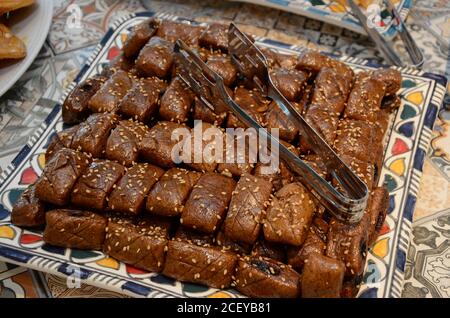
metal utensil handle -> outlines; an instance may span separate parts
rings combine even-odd
[[[263,138],[269,139],[273,143],[279,147],[281,159],[291,168],[299,179],[314,195],[319,201],[323,205],[327,208],[341,220],[347,222],[358,222],[362,216],[366,204],[366,200],[348,198],[340,193],[320,176],[314,170],[275,138],[265,129],[241,108],[230,96],[227,92],[222,78],[214,72],[194,53],[190,49],[183,41],[179,40],[175,46],[175,52],[179,54],[182,65],[182,71],[179,77],[203,100],[207,100],[207,104],[214,108],[213,104],[207,99],[219,96],[224,105],[228,105],[228,110],[232,112],[242,121],[248,126],[258,130]]]
[[[405,66],[405,65],[393,48],[375,29],[368,26],[367,22],[367,18],[356,3],[352,0],[347,0],[353,13],[360,22],[360,23],[365,30],[368,35],[375,43],[377,47],[384,55],[388,60],[391,63],[398,66]]]
[[[424,57],[422,52],[412,37],[405,23],[402,19],[395,5],[389,0],[383,0],[386,5],[397,25],[397,29],[401,39],[413,63],[413,67],[422,68],[424,61]]]
[[[271,87],[269,90],[269,96],[276,101],[280,108],[290,121],[295,123],[296,127],[300,129],[301,134],[306,140],[308,144],[312,146],[315,152],[320,156],[330,172],[342,186],[345,191],[355,199],[363,200],[367,197],[368,191],[366,184],[357,176],[350,169],[331,148],[326,142],[306,121],[276,88]]]
[[[359,221],[365,208],[365,204],[363,201],[346,197],[340,193],[324,179],[313,169],[274,137],[254,119],[250,116],[230,97],[224,88],[224,84],[217,80],[216,84],[222,96],[232,112],[247,126],[258,130],[262,138],[268,139],[279,147],[279,154],[281,158],[295,174],[299,180],[316,198],[320,203],[333,213],[336,217],[345,222],[355,222]]]
[[[254,43],[231,22],[229,29],[229,52],[233,62],[244,76],[252,80],[261,91],[276,102],[282,111],[288,118],[292,122],[299,128],[302,135],[310,146],[321,156],[329,171],[341,185],[343,189],[354,199],[363,201],[367,199],[368,193],[367,186],[348,167],[337,155],[334,151],[325,141],[306,121],[303,117],[280,92],[273,83],[268,69],[268,65],[265,55],[253,44]]]

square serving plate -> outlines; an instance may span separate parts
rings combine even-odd
[[[334,0],[230,0],[233,1],[244,2],[269,7],[319,20],[331,24],[365,35],[366,33],[358,20],[353,14],[349,6],[345,6]],[[379,7],[380,25],[377,25],[377,29],[382,35],[388,39],[394,38],[398,31],[385,5],[381,4]],[[396,7],[402,19],[405,20],[413,4],[413,0],[391,0]],[[382,2],[373,0],[372,3],[376,4]]]
[[[197,285],[182,283],[158,274],[147,272],[119,262],[98,251],[87,251],[49,246],[42,241],[42,232],[26,230],[12,225],[10,221],[10,210],[24,189],[38,178],[45,164],[45,150],[52,136],[63,129],[61,114],[61,104],[57,104],[49,116],[0,177],[0,260],[37,270],[65,277],[72,281],[77,276],[85,283],[138,297],[241,297],[235,290],[219,290]],[[380,235],[374,246],[370,249],[359,297],[400,297],[413,214],[424,160],[431,137],[432,127],[444,96],[446,79],[440,76],[411,69],[399,69],[403,75],[403,84],[400,92],[402,103],[398,111],[392,115],[391,124],[387,134],[383,168],[381,172],[380,184],[386,183],[390,193],[388,214]],[[79,82],[101,71],[105,64],[117,55],[131,28],[150,16],[181,21],[189,20],[173,16],[145,12],[126,17],[118,21],[106,34],[91,57],[68,89],[65,95]],[[268,39],[257,38],[257,44],[286,52],[298,54],[302,49]],[[378,66],[345,56],[342,61],[346,62],[356,71],[371,69]]]

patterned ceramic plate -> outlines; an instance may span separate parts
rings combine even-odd
[[[351,13],[349,6],[341,4],[345,1],[327,0],[231,0],[266,6],[308,17],[345,28],[361,34],[367,34],[359,22]],[[379,32],[387,38],[391,38],[396,35],[397,31],[392,19],[384,5],[379,5],[379,17],[381,18],[377,23],[377,28]],[[399,13],[403,20],[407,17],[409,11],[413,4],[413,0],[391,0],[396,6]],[[372,3],[377,3],[382,1],[372,1]]]
[[[41,127],[4,172],[0,180],[0,260],[61,276],[72,279],[76,274],[86,283],[134,296],[157,297],[173,296],[178,297],[239,297],[238,293],[232,290],[217,290],[191,284],[185,284],[154,273],[149,273],[124,264],[106,256],[98,251],[86,251],[49,246],[43,243],[40,231],[30,231],[13,226],[10,222],[10,212],[13,205],[24,189],[40,175],[45,164],[44,153],[50,139],[58,131],[62,131],[61,105],[57,104]],[[392,124],[388,132],[384,162],[380,183],[386,183],[390,193],[389,213],[378,240],[369,253],[360,297],[396,297],[400,296],[413,213],[424,159],[431,136],[431,130],[444,95],[445,78],[435,75],[401,68],[403,75],[403,83],[401,91],[402,104],[398,112],[392,115]],[[88,62],[82,69],[69,90],[82,80],[101,71],[104,65],[117,55],[130,29],[154,13],[141,13],[118,21],[113,28],[109,30]],[[302,49],[267,39],[257,39],[260,45],[278,49],[286,52],[297,53]],[[374,68],[376,65],[346,57],[342,59],[357,71]],[[161,18],[179,20],[183,19],[166,15],[157,15]]]

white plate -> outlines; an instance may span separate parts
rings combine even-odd
[[[27,49],[27,55],[25,58],[7,66],[0,67],[0,97],[15,84],[18,79],[22,76],[37,56],[46,39],[52,19],[53,13],[53,1],[49,0],[37,0],[36,3],[32,6],[12,12],[7,24],[15,35],[22,39],[26,45]]]

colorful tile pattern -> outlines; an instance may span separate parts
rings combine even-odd
[[[4,263],[0,263],[0,298],[32,298],[45,297],[48,295],[43,287],[36,278],[37,278],[38,273],[16,265]]]
[[[426,77],[414,71],[404,71],[405,85],[401,88],[402,105],[395,116],[389,135],[384,167],[381,173],[381,180],[392,180],[394,185],[390,190],[393,206],[386,220],[388,230],[380,237],[380,243],[375,245],[368,258],[368,268],[360,297],[386,297],[399,296],[404,271],[406,250],[417,192],[416,183],[422,170],[423,158],[417,155],[427,150],[431,128],[437,113],[437,106],[442,101],[444,89],[435,79]],[[44,270],[50,273],[58,273],[71,277],[76,267],[84,281],[103,285],[107,288],[136,296],[154,297],[159,296],[190,296],[203,297],[216,294],[217,290],[174,281],[153,273],[149,273],[105,258],[103,253],[95,251],[84,251],[47,246],[42,240],[39,232],[33,233],[9,224],[9,215],[5,212],[5,217],[0,226],[0,257],[19,264]],[[62,129],[62,121],[59,106],[46,120],[46,125],[34,137],[31,145],[34,149],[25,150],[22,158],[6,169],[0,182],[2,196],[0,201],[8,212],[26,185],[26,181],[41,173],[39,154],[44,153],[48,140],[54,132]],[[140,15],[134,19],[126,20],[118,25],[114,32],[109,32],[102,45],[95,50],[96,55],[89,59],[76,81],[82,80],[98,72],[113,56],[109,53],[121,48],[125,33],[149,15]],[[286,45],[270,40],[260,39],[261,44],[277,48],[288,48],[293,53],[301,48]],[[410,145],[407,152],[392,152],[393,141],[398,140]],[[347,62],[356,69],[365,69],[373,67],[364,62],[346,58]],[[239,296],[234,291],[219,291],[233,297]],[[415,168],[406,170],[405,165]],[[374,270],[377,274],[375,278],[372,274]],[[409,108],[415,108],[413,113]],[[406,246],[401,246],[402,241]]]

